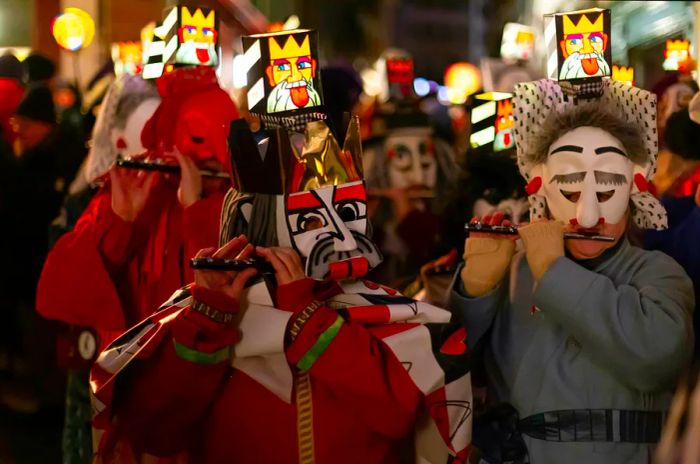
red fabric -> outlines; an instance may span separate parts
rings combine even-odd
[[[17,80],[9,78],[0,78],[0,127],[2,131],[2,136],[9,144],[13,143],[16,137],[10,125],[10,118],[15,114],[17,106],[23,97],[25,90]]]
[[[282,464],[298,462],[296,411],[295,404],[287,404],[241,371],[233,369],[225,362],[212,365],[191,363],[178,357],[174,351],[171,333],[181,332],[184,325],[198,332],[197,340],[217,336],[211,330],[197,326],[198,322],[186,317],[186,309],[166,322],[159,348],[148,359],[135,359],[127,369],[127,374],[118,378],[130,384],[114,389],[115,397],[112,406],[117,426],[116,436],[127,436],[137,450],[165,456],[188,450],[192,462],[248,464],[266,462]],[[398,463],[413,434],[422,396],[404,368],[387,346],[368,329],[357,324],[345,323],[333,341],[309,371],[312,386],[315,462],[319,464]],[[327,308],[321,308],[311,318],[299,338],[321,331],[336,314]],[[219,333],[231,330],[220,324]]]
[[[240,117],[235,105],[227,93],[219,87],[214,69],[210,67],[188,67],[174,70],[158,79],[157,86],[162,99],[161,103],[151,118],[146,124],[141,135],[142,143],[147,150],[161,154],[172,151],[176,146],[180,152],[197,160],[215,159],[230,170],[227,143],[230,122]]]
[[[219,218],[224,194],[217,192],[183,210],[178,201],[176,193],[177,185],[162,177],[155,187],[144,210],[133,224],[120,219],[111,209],[111,194],[109,183],[98,192],[72,231],[60,238],[49,253],[40,278],[37,291],[37,310],[42,316],[76,325],[94,327],[100,337],[100,348],[104,348],[114,337],[146,317],[176,290],[194,279],[188,261],[200,248],[217,246]]]
[[[696,192],[698,187],[700,184],[700,168],[699,168],[688,176],[684,178],[677,180],[671,194],[672,196],[677,197],[693,196]]]

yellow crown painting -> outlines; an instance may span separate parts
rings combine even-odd
[[[293,35],[288,35],[287,39],[283,47],[280,47],[275,37],[271,36],[269,42],[270,58],[274,60],[280,58],[299,56],[306,56],[311,55],[310,41],[308,33],[306,34],[301,44],[300,44],[294,39]]]
[[[666,45],[666,51],[681,51],[688,50],[690,45],[688,40],[682,40],[667,40]]]
[[[612,74],[611,78],[614,80],[623,82],[633,85],[634,79],[634,68],[631,66],[629,67],[614,65],[612,67]]]
[[[591,22],[586,14],[582,14],[578,24],[574,24],[570,17],[572,15],[563,15],[563,32],[565,36],[571,34],[582,34],[603,31],[604,24],[604,19],[603,12],[601,12],[595,21]]]
[[[513,112],[513,108],[512,101],[509,97],[509,99],[501,100],[497,102],[497,115],[498,117],[511,115]]]
[[[214,29],[216,25],[215,20],[215,10],[210,10],[208,14],[205,16],[201,8],[197,8],[193,15],[187,6],[181,6],[181,24],[202,28],[210,28]]]

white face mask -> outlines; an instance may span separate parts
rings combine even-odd
[[[620,141],[602,129],[587,126],[577,128],[563,135],[550,146],[546,163],[535,168],[541,169],[542,185],[551,217],[564,223],[590,228],[602,223],[616,224],[622,220],[628,208],[634,169],[634,164],[626,155],[625,150]]]
[[[437,165],[431,137],[428,130],[407,129],[395,131],[386,138],[384,149],[388,159],[388,178],[390,186],[394,188],[405,188],[417,186],[422,186],[428,189],[433,189],[436,183],[437,173]]]
[[[339,261],[359,256],[367,257],[370,269],[381,262],[381,256],[374,243],[366,236],[367,230],[366,192],[363,180],[344,184],[295,193],[279,197],[277,211],[278,237],[280,245],[293,247],[306,261],[306,274],[310,277],[320,279],[328,278],[330,264]]]
[[[160,104],[160,100],[155,98],[150,98],[145,100],[135,108],[131,114],[127,117],[124,129],[113,129],[110,134],[113,145],[119,153],[125,156],[132,156],[142,154],[145,150],[141,143],[141,133],[146,123],[151,117]]]

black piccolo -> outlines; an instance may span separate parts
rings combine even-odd
[[[465,225],[465,232],[479,232],[504,235],[518,235],[518,230],[516,226],[495,226],[479,223],[469,223]],[[587,240],[611,242],[615,241],[615,237],[603,235],[568,232],[564,232],[564,239],[575,240]]]
[[[170,173],[180,173],[180,166],[178,165],[161,162],[138,160],[128,157],[124,157],[118,156],[116,162],[117,166],[130,169],[134,169],[150,171],[154,171]],[[206,177],[223,178],[227,179],[230,177],[228,173],[208,170],[200,170],[201,175]]]
[[[190,267],[193,269],[203,270],[234,271],[239,272],[252,267],[256,268],[260,273],[274,273],[274,270],[269,262],[261,259],[250,258],[241,260],[233,259],[227,259],[207,257],[199,257],[190,259]]]

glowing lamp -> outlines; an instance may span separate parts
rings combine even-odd
[[[675,71],[684,71],[689,70],[691,60],[690,59],[690,44],[689,40],[667,40],[666,44],[666,48],[664,53],[665,59],[662,66],[664,70]]]
[[[626,83],[627,85],[634,86],[634,68],[631,66],[627,67],[623,66],[613,65],[612,68],[612,79]]]
[[[63,13],[54,18],[52,25],[52,34],[58,45],[65,50],[76,52],[90,45],[94,37],[95,31],[95,25],[93,20],[88,13],[78,8],[70,7],[65,9]]]
[[[610,40],[611,14],[609,9],[590,8],[591,9],[545,15],[544,19],[545,29],[545,43],[547,50],[547,72],[549,78],[561,81],[567,81],[579,85],[586,82],[600,82],[602,77],[610,77],[611,69],[609,65],[612,61]]]
[[[481,82],[479,69],[472,64],[465,62],[459,62],[451,65],[446,69],[444,77],[445,86],[447,87],[447,96],[449,101],[454,104],[460,104],[465,102],[468,96],[476,92],[481,86]]]
[[[512,94],[500,92],[489,92],[480,94],[474,97],[471,109],[471,118],[472,132],[470,136],[470,143],[473,148],[488,146],[493,152],[497,152],[513,148],[515,144],[514,135],[514,124]]]

